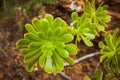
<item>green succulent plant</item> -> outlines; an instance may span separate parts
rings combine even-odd
[[[89,17],[92,23],[96,23],[96,29],[98,32],[106,30],[105,29],[106,26],[107,28],[107,24],[106,23],[110,22],[111,18],[110,14],[109,16],[108,14],[108,10],[107,12],[108,6],[107,5],[103,5],[103,3],[101,3],[98,7],[97,9],[95,5],[95,0],[91,0],[93,1],[91,2],[88,0],[86,0],[86,2],[84,8],[84,14],[88,17]]]
[[[101,52],[100,62],[103,62],[105,66],[108,70],[109,71],[112,73],[119,74],[120,74],[120,42],[119,29],[115,29],[113,33],[113,35],[112,35],[108,32],[106,33],[105,38],[105,42],[101,41],[99,42],[99,46],[101,49],[100,53]]]
[[[90,78],[87,76],[84,77],[84,80],[102,80],[103,74],[103,72],[101,70],[97,69],[95,71],[95,75]]]
[[[77,47],[74,44],[70,43],[73,39],[74,38],[72,34],[74,33],[73,29],[68,26],[65,21],[60,18],[59,17],[54,19],[52,15],[48,14],[47,13],[43,19],[39,19],[35,18],[32,20],[32,25],[30,24],[26,24],[25,27],[28,32],[29,33],[25,33],[24,38],[19,40],[16,45],[21,48],[21,52],[24,56],[24,62],[27,63],[27,69],[29,72],[33,71],[34,67],[34,64],[37,62],[39,62],[39,64],[43,69],[44,67],[45,72],[49,73],[58,72],[62,71],[64,67],[64,61],[65,61],[72,65],[74,64],[74,60],[69,56],[72,55],[76,55],[78,51]]]
[[[109,73],[105,76],[104,80],[119,80],[117,78],[110,73]]]
[[[84,77],[84,80],[117,80],[119,79],[115,78],[112,74],[111,76],[111,73],[108,73],[104,76],[106,77],[103,77],[103,73],[100,69],[96,69],[95,71],[95,75],[90,78],[87,76]],[[103,79],[103,78],[104,78],[105,79]]]
[[[75,31],[76,39],[76,45],[78,40],[80,43],[80,40],[83,40],[86,45],[89,46],[93,46],[93,43],[90,41],[94,39],[97,34],[97,33],[95,29],[96,26],[95,23],[91,23],[88,17],[87,18],[84,14],[82,15],[80,16],[82,17],[79,17],[77,12],[73,12],[71,16],[73,23],[72,21],[72,26]]]

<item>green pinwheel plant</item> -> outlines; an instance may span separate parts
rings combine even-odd
[[[59,17],[54,19],[52,15],[48,14],[46,14],[44,18],[40,19],[35,18],[32,20],[32,24],[26,24],[25,27],[28,32],[24,34],[24,39],[20,39],[17,43],[16,45],[21,48],[21,52],[24,56],[24,62],[27,63],[27,69],[29,72],[33,71],[34,67],[34,64],[38,62],[41,67],[44,68],[45,72],[49,73],[58,72],[62,71],[64,67],[64,61],[65,61],[72,65],[74,64],[74,61],[71,57],[70,59],[70,55],[76,55],[78,51],[77,47],[74,44],[70,43],[73,39],[74,38],[73,35],[74,32],[73,29],[68,26],[65,21],[64,21],[60,18]]]
[[[88,0],[86,0],[86,2],[84,6],[84,14],[89,18],[92,23],[96,23],[96,29],[98,32],[103,31],[105,31],[105,27],[107,27],[107,24],[106,23],[110,22],[111,17],[112,16],[108,15],[108,10],[107,12],[108,6],[107,5],[103,5],[103,3],[102,3],[97,7],[99,8],[96,8],[95,1],[96,0],[92,0],[92,2],[91,2]]]
[[[120,74],[120,42],[119,29],[115,29],[112,36],[110,33],[111,32],[107,32],[105,36],[105,41],[104,42],[102,41],[99,42],[99,46],[101,49],[100,53],[101,52],[100,62],[103,62],[107,70],[112,73],[116,74]]]
[[[79,17],[77,12],[73,12],[71,16],[72,20],[73,21],[71,26],[72,26],[75,31],[76,39],[76,45],[78,40],[80,43],[80,40],[83,40],[86,45],[89,46],[93,46],[93,44],[91,40],[93,40],[97,34],[96,29],[95,31],[96,24],[95,23],[91,23],[89,18],[84,15],[84,14]]]

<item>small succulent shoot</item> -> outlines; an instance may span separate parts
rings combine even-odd
[[[106,75],[105,76],[104,80],[119,80],[117,78],[110,73],[109,73]]]
[[[101,3],[98,7],[97,9],[95,6],[95,0],[91,0],[93,1],[91,2],[88,0],[86,0],[86,2],[84,6],[84,14],[88,17],[89,17],[91,22],[94,23],[96,23],[96,29],[98,32],[103,31],[104,32],[105,31],[105,27],[107,27],[107,24],[106,23],[110,22],[111,18],[111,17],[108,13],[107,8],[108,10],[108,6],[107,5],[103,5],[103,3]]]
[[[103,77],[103,72],[101,70],[97,69],[95,71],[95,75],[90,78],[87,76],[84,77],[84,80],[104,80],[102,79]]]
[[[97,34],[96,30],[95,29],[96,26],[95,23],[91,23],[88,17],[87,18],[84,14],[82,15],[80,16],[82,17],[79,17],[77,12],[73,12],[71,15],[72,21],[73,21],[71,26],[72,26],[75,31],[76,37],[76,46],[77,44],[77,40],[79,43],[82,39],[86,45],[89,46],[93,46],[93,44],[91,40],[93,40]]]
[[[101,52],[100,62],[103,62],[108,71],[114,74],[118,74],[119,76],[120,72],[120,57],[119,59],[120,55],[120,42],[119,29],[115,29],[113,32],[113,35],[110,34],[110,32],[107,32],[105,35],[105,41],[104,42],[102,41],[99,42],[99,47],[101,48],[100,52]]]
[[[91,78],[87,76],[84,77],[84,80],[119,80],[114,76],[111,73],[108,73],[105,75],[105,77],[103,76],[103,72],[100,69],[97,69],[95,70],[95,75],[93,76]],[[104,79],[103,79],[104,78]]]
[[[74,38],[72,34],[74,33],[73,29],[68,26],[65,21],[60,18],[59,17],[54,19],[52,15],[48,14],[46,14],[44,18],[40,19],[35,18],[32,20],[32,24],[26,24],[25,27],[28,32],[24,34],[24,39],[21,39],[16,43],[17,47],[21,48],[21,52],[24,56],[24,63],[27,63],[27,69],[29,72],[33,71],[35,62],[36,63],[39,62],[39,64],[43,69],[44,67],[45,72],[49,73],[58,72],[62,71],[64,67],[64,61],[65,61],[72,65],[74,64],[74,60],[69,56],[72,55],[76,55],[78,51],[77,47],[74,44],[70,43],[73,39]]]

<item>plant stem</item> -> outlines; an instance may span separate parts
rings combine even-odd
[[[79,64],[78,63],[89,58],[93,58],[92,57],[100,55],[100,52],[94,52],[96,53],[92,53],[79,58],[75,60],[75,64]],[[73,80],[71,78],[64,73],[62,72],[60,72],[59,75],[60,75],[66,80]],[[67,63],[64,64],[65,67],[69,66],[71,66]]]
[[[94,52],[96,53],[92,53],[79,58],[75,60],[75,64],[76,64],[82,61],[92,57],[100,55],[100,52]],[[66,67],[67,66],[71,66],[67,63],[65,63],[64,66]]]
[[[67,76],[65,73],[61,72],[58,74],[61,76],[66,80],[72,80],[71,77]]]

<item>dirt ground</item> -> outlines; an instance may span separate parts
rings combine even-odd
[[[23,37],[23,35],[22,33],[18,31],[18,27],[16,27],[16,23],[14,19],[10,19],[12,20],[2,21],[0,21],[0,80],[66,80],[63,78],[58,74],[48,74],[44,72],[42,68],[39,67],[34,71],[30,73],[26,71],[25,66],[25,65],[23,62],[23,56],[20,54],[19,49],[17,49],[15,45],[16,41]],[[99,56],[97,56],[92,58],[91,58],[79,63],[80,64],[73,65],[75,66],[65,67],[66,68],[62,71],[65,73],[69,76],[74,80],[83,80],[83,77],[86,75],[91,76],[93,75],[96,68],[101,67],[102,63],[99,67],[98,65],[100,64],[99,61]],[[108,28],[105,30],[112,30],[116,28],[119,28],[120,30],[120,24],[119,26],[120,20],[120,2],[116,0],[108,0],[104,3],[108,5],[109,5],[109,13],[112,17],[111,21],[108,25]],[[46,8],[46,12],[52,14],[56,17],[58,16],[60,17],[69,23],[71,21],[70,18],[70,13],[72,13],[65,8],[60,6],[46,5],[45,4]],[[81,43],[79,44],[80,52],[73,58],[79,58],[87,54],[89,54],[93,52],[99,51],[99,48],[97,47],[99,39],[100,41],[101,39],[102,38],[98,38],[93,41],[94,42],[94,46],[90,48],[85,46],[83,43]],[[103,68],[102,68],[103,70],[105,69]]]

